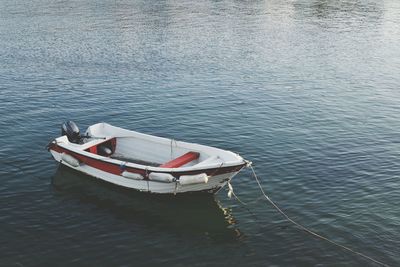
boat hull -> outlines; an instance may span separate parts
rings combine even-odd
[[[60,147],[55,146],[49,149],[55,160],[66,166],[91,176],[116,185],[144,192],[158,193],[163,194],[173,194],[189,192],[200,192],[200,191],[213,193],[217,191],[221,188],[241,170],[245,166],[242,164],[237,166],[223,167],[212,169],[192,171],[190,172],[168,172],[172,175],[178,177],[182,175],[194,175],[202,172],[208,174],[208,182],[204,183],[184,185],[180,185],[177,181],[168,183],[148,180],[150,179],[137,180],[128,178],[121,175],[122,171],[119,166],[74,153]],[[64,152],[78,159],[80,163],[77,167],[61,159]],[[146,169],[135,169],[130,171],[146,175]]]

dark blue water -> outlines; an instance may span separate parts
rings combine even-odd
[[[12,1],[0,0],[0,266],[144,266],[165,264],[182,266],[229,265],[276,266],[375,266],[364,259],[312,237],[290,225],[263,199],[248,170],[243,171],[232,181],[236,194],[249,204],[247,208],[227,198],[225,190],[214,196],[154,196],[117,188],[58,166],[44,148],[48,141],[59,135],[60,123],[71,118],[82,128],[101,121],[143,132],[232,150],[252,161],[266,191],[295,220],[334,240],[393,266],[400,265],[400,4],[398,0],[273,1],[150,1],[132,0]]]

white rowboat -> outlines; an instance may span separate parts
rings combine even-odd
[[[73,122],[69,121],[62,125],[62,135],[49,143],[48,148],[55,160],[71,168],[86,174],[117,185],[142,191],[157,193],[177,193],[201,191],[215,192],[224,186],[243,168],[249,163],[240,156],[232,152],[208,146],[174,140],[140,133],[113,126],[106,123],[100,123],[89,126],[84,136],[80,136],[79,130]]]

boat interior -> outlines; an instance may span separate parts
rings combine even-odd
[[[110,138],[95,139],[90,138],[85,140],[81,147],[82,150],[98,155],[136,164],[164,168],[174,168],[194,166],[203,166],[208,164],[206,163],[222,163],[222,160],[217,156],[212,156],[200,151],[194,151],[187,148],[183,148],[178,146],[177,142],[174,141],[168,146],[160,144],[154,144],[154,142],[145,142],[134,137],[112,137]]]
[[[81,150],[101,156],[142,165],[163,168],[200,167],[216,166],[222,163],[237,163],[243,160],[241,157],[231,152],[212,147],[191,143],[183,142],[165,138],[149,135],[127,130],[104,123],[98,123],[88,128],[83,139],[80,144],[69,143],[76,148]]]

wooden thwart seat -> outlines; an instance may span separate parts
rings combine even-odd
[[[200,154],[201,153],[195,152],[188,152],[183,155],[170,161],[163,164],[158,167],[165,168],[175,168],[180,167],[190,162],[199,158]]]

